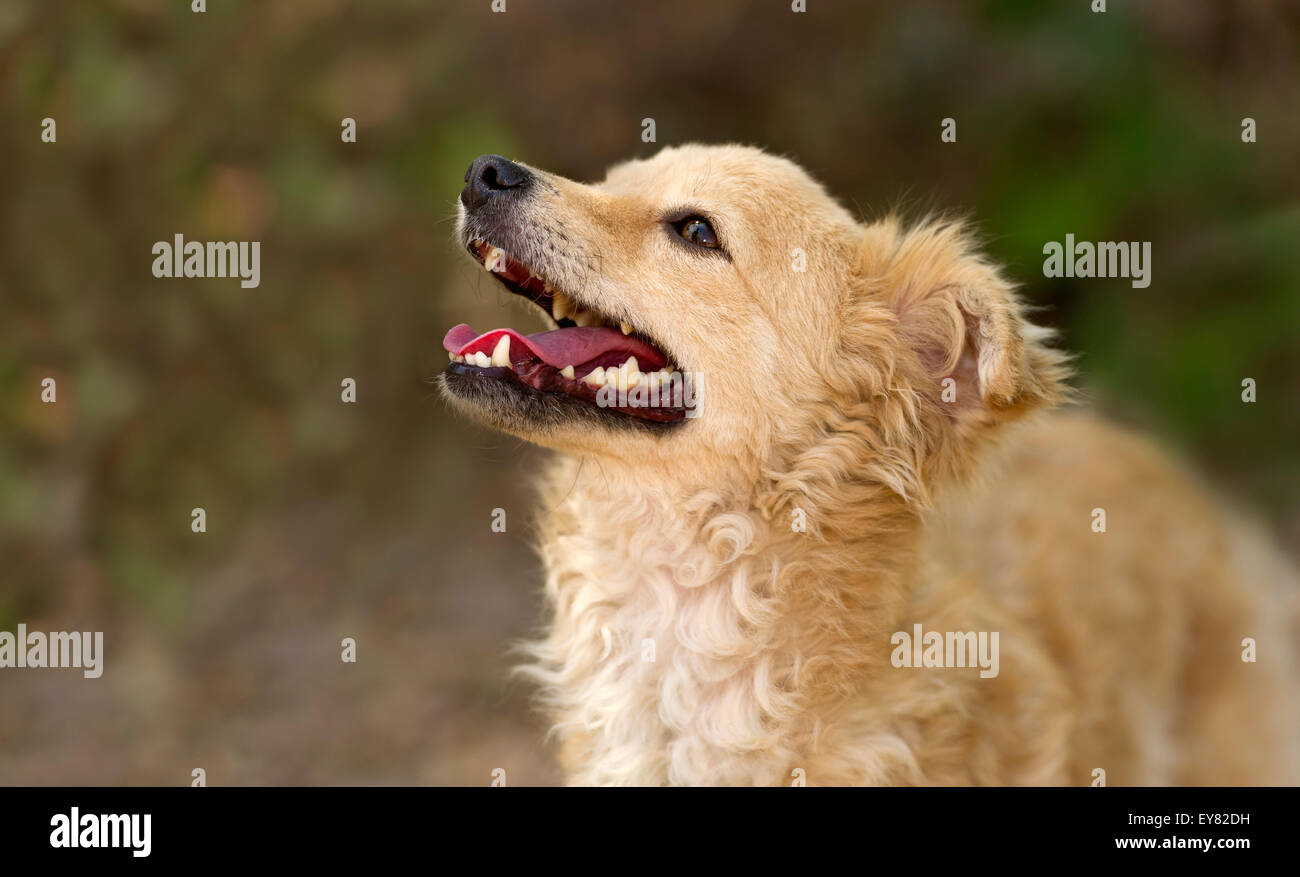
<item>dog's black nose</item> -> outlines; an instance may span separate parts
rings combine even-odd
[[[518,197],[526,191],[532,181],[532,176],[528,170],[500,156],[494,155],[485,155],[473,160],[465,176],[466,185],[460,196],[462,204],[470,211],[476,210],[493,198],[508,196]]]

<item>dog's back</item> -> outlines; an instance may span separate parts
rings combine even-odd
[[[977,487],[954,497],[925,529],[930,587],[916,590],[918,612],[952,604],[951,584],[973,575],[992,606],[1023,634],[1031,637],[1058,674],[1036,679],[1029,696],[1058,703],[1065,714],[1066,783],[1087,783],[1100,768],[1110,784],[1288,784],[1297,781],[1296,750],[1300,744],[1297,716],[1296,585],[1293,573],[1259,535],[1226,514],[1168,455],[1139,437],[1078,411],[1055,414],[1012,435]]]

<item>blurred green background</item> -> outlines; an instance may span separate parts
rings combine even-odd
[[[599,179],[609,164],[684,141],[747,141],[793,157],[866,218],[893,207],[965,210],[1078,360],[1081,386],[1098,407],[1160,434],[1194,460],[1222,493],[1258,514],[1293,552],[1300,543],[1300,278],[1295,247],[1300,237],[1300,10],[1295,2],[1115,2],[1100,16],[1083,0],[849,4],[810,0],[803,15],[784,2],[585,3],[548,0],[434,2],[213,0],[197,15],[188,1],[2,2],[0,27],[0,630],[104,630],[106,673],[93,681],[74,671],[0,670],[0,783],[185,784],[200,766],[212,784],[488,783],[499,766],[513,785],[558,779],[506,647],[539,622],[539,576],[530,549],[530,474],[543,452],[451,418],[428,381],[445,363],[440,337],[451,324],[497,325],[519,319],[452,242],[454,204],[470,159],[492,151],[583,180]],[[150,246],[180,233],[190,240],[261,240],[261,287],[243,290],[236,279],[154,279]],[[1152,241],[1153,281],[1044,279],[1043,243],[1077,239]],[[338,660],[342,637],[357,638],[358,663]],[[958,143],[940,142],[940,119],[957,119]],[[207,509],[208,533],[190,532],[190,509]],[[509,532],[490,532],[492,508],[507,509]],[[40,402],[42,378],[57,379],[58,403]],[[342,118],[357,119],[358,142],[340,142]],[[357,404],[339,401],[344,377],[357,379]],[[1258,143],[1240,141],[1244,116],[1258,121]],[[42,118],[56,119],[58,143],[41,143]],[[1259,382],[1255,405],[1240,402],[1244,377]],[[645,117],[656,119],[658,144],[640,141]]]

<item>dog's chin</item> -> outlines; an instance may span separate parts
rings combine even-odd
[[[511,379],[508,368],[477,368],[451,363],[438,380],[442,393],[458,411],[483,424],[535,443],[560,450],[588,449],[601,444],[600,436],[625,440],[633,437],[662,438],[675,434],[687,424],[681,420],[662,422],[638,418],[568,395],[537,390]]]

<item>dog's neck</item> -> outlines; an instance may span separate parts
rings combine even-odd
[[[763,513],[757,497],[730,496],[676,487],[667,480],[635,484],[596,463],[565,459],[554,470],[541,519],[547,595],[553,616],[549,638],[531,647],[537,663],[526,671],[539,681],[563,742],[562,757],[574,783],[785,783],[851,696],[861,695],[888,663],[889,637],[903,614],[915,563],[916,519],[900,501],[883,489],[835,503]]]

